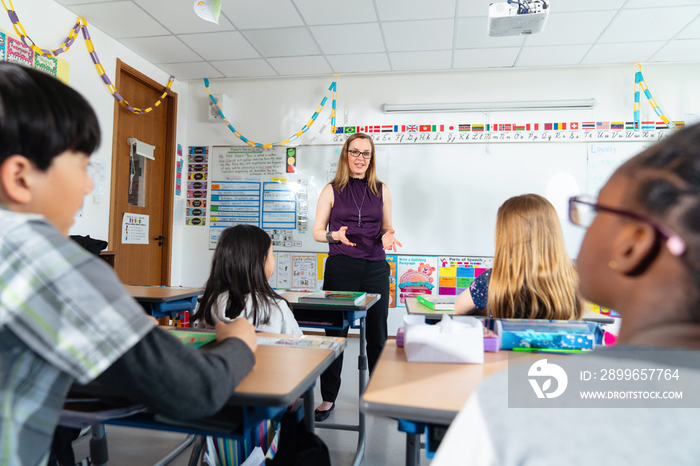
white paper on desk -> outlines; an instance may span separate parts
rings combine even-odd
[[[480,321],[472,317],[458,316],[452,319],[447,315],[443,315],[443,320],[435,325],[426,325],[425,316],[407,315],[404,319],[404,348],[409,362],[475,363],[484,363],[483,326]]]

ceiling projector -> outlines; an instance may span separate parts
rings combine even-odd
[[[545,25],[549,12],[549,6],[546,2],[541,0],[529,1],[525,0],[521,1],[510,0],[506,3],[494,3],[490,4],[488,15],[488,34],[493,37],[514,36],[525,34],[535,34],[541,32]]]

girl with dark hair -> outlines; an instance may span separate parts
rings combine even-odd
[[[271,239],[265,231],[255,226],[242,224],[224,230],[220,236],[212,261],[211,272],[197,311],[193,318],[201,326],[212,327],[218,322],[227,323],[239,317],[244,317],[255,326],[257,331],[286,334],[302,334],[286,300],[276,294],[268,282],[274,271],[275,266]]]

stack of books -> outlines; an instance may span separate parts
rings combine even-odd
[[[298,298],[298,303],[317,304],[336,305],[355,306],[364,301],[366,297],[366,293],[362,292],[327,291],[326,291],[318,291]]]

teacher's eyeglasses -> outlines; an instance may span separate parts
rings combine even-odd
[[[360,155],[365,159],[370,159],[372,155],[371,151],[362,152],[352,149],[354,150],[348,150],[348,154],[349,154],[353,157],[359,157]]]
[[[669,251],[676,256],[680,256],[686,251],[686,243],[680,236],[664,225],[658,223],[645,216],[625,210],[603,206],[597,203],[597,198],[590,196],[577,196],[569,198],[569,219],[573,224],[587,228],[592,224],[598,212],[606,212],[624,216],[646,223],[653,227],[664,240]]]

